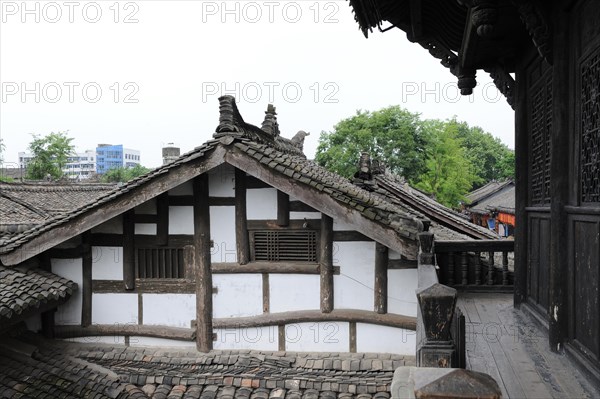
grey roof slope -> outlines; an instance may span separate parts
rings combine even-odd
[[[77,288],[77,284],[67,279],[37,268],[24,269],[20,267],[16,268],[11,268],[0,266],[0,330],[12,324],[17,320],[42,310],[41,308],[50,306],[54,307],[66,301]]]
[[[371,161],[369,153],[363,153],[359,162],[359,170],[354,174],[353,182],[357,185],[382,196],[385,200],[402,207],[419,219],[431,222],[430,230],[435,234],[436,238],[444,240],[487,239],[497,239],[498,235],[490,230],[472,223],[464,216],[439,203],[422,192],[413,188],[402,178],[386,171],[384,165],[377,160]]]
[[[494,180],[489,182],[483,186],[469,193],[466,197],[472,207],[480,201],[488,197],[501,190],[505,187],[510,185],[514,185],[513,180],[497,181]]]
[[[414,364],[414,358],[387,354],[355,354],[234,351],[214,351],[204,354],[182,348],[177,349],[140,347],[136,348],[117,345],[67,343],[42,339],[32,334],[26,334],[17,342],[32,346],[31,355],[17,355],[12,351],[0,350],[0,397],[59,397],[63,395],[70,397],[157,398],[252,399],[341,399],[345,398],[388,399],[394,370],[401,366]]]
[[[515,210],[515,197],[516,191],[514,184],[506,185],[500,190],[481,200],[474,206],[468,209],[472,212],[487,213],[490,211],[499,211],[514,214]]]
[[[74,207],[71,211],[62,213],[38,226],[12,237],[1,243],[0,254],[6,254],[17,249],[34,238],[49,232],[54,228],[65,224],[91,210],[109,203],[117,198],[150,182],[159,176],[167,174],[181,165],[205,157],[218,147],[222,147],[227,151],[238,151],[255,160],[273,171],[326,194],[335,199],[341,206],[353,208],[366,218],[391,228],[400,236],[412,240],[416,240],[417,233],[423,229],[422,223],[408,209],[384,200],[379,196],[354,185],[346,179],[329,171],[306,158],[301,149],[302,142],[298,143],[278,136],[278,126],[273,119],[274,115],[268,111],[263,126],[271,126],[264,130],[243,121],[235,104],[235,98],[223,95],[220,99],[220,123],[216,130],[215,139],[209,141],[175,160],[110,191],[103,193],[91,202]]]

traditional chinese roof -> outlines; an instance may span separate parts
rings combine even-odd
[[[478,199],[472,202],[470,207],[468,209],[472,212],[487,214],[491,211],[498,211],[515,215],[515,186],[513,181],[507,181],[507,182],[499,183],[495,185],[494,189],[489,189],[487,195],[477,197]]]
[[[115,188],[116,184],[72,183],[44,182],[29,182],[25,183],[0,183],[0,245],[2,240],[39,225],[56,216],[69,212],[90,202]]]
[[[408,40],[420,44],[458,79],[458,86],[463,94],[471,94],[476,84],[476,71],[482,69],[489,73],[500,92],[504,93],[510,105],[514,106],[513,91],[515,81],[510,75],[514,71],[516,59],[526,44],[535,45],[540,55],[547,60],[551,60],[550,46],[551,36],[547,21],[547,7],[540,2],[529,0],[506,1],[466,0],[350,0],[357,22],[366,37],[375,27],[383,32],[391,28],[397,28],[406,32]]]
[[[336,398],[388,399],[394,370],[401,366],[414,364],[414,358],[385,354],[354,354],[235,351],[214,351],[204,354],[184,349],[166,348],[137,348],[114,345],[64,343],[42,340],[35,336],[27,335],[18,342],[31,347],[25,354],[0,349],[0,397],[59,397],[63,395],[78,397],[143,398],[200,398],[247,399],[292,398],[299,399]]]
[[[213,139],[173,161],[109,191],[104,192],[87,204],[78,204],[37,226],[5,240],[0,249],[0,258],[4,264],[14,264],[29,252],[22,249],[21,256],[9,255],[27,245],[34,246],[39,251],[44,251],[158,195],[202,173],[223,163],[228,163],[296,197],[316,209],[354,225],[358,231],[392,248],[402,247],[403,251],[416,254],[416,236],[423,228],[422,222],[404,207],[384,200],[379,196],[354,185],[346,179],[329,171],[306,158],[302,152],[302,144],[306,133],[300,132],[290,140],[279,136],[279,127],[274,116],[275,110],[270,106],[261,128],[245,123],[239,114],[233,96],[220,97],[220,121]]]
[[[498,181],[494,180],[489,182],[483,186],[469,193],[466,197],[470,205],[473,206],[485,199],[493,195],[494,195],[508,186],[514,186],[514,182],[512,180]]]
[[[31,315],[54,307],[65,302],[77,288],[77,284],[64,278],[38,268],[10,268],[0,265],[0,331],[13,324]]]
[[[379,160],[371,160],[368,153],[362,153],[359,163],[359,170],[354,174],[353,182],[358,185],[368,190],[381,195],[388,201],[402,207],[419,219],[431,223],[430,230],[435,234],[437,239],[446,240],[485,239],[497,239],[498,235],[489,230],[468,221],[466,217],[439,203],[424,193],[411,187],[403,178],[390,173]]]

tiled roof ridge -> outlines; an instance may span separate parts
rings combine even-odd
[[[255,142],[268,145],[285,153],[305,157],[302,147],[304,137],[300,140],[288,139],[281,136],[274,106],[270,103],[267,109],[264,121],[261,128],[244,121],[237,107],[235,97],[226,95],[219,98],[220,105],[219,110],[220,113],[219,122],[213,137],[217,139],[226,136],[230,136],[236,138],[247,138]]]
[[[492,180],[475,190],[467,194],[467,199],[471,201],[470,205],[474,205],[479,202],[500,191],[507,186],[511,184],[514,184],[514,180],[510,178],[502,181]],[[494,187],[490,190],[490,185],[497,185]]]

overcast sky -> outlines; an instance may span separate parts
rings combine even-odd
[[[410,43],[402,31],[394,28],[384,33],[375,30],[367,40],[357,26],[348,1],[153,1],[27,1],[24,8],[22,1],[0,1],[2,16],[0,28],[0,79],[2,86],[0,109],[0,135],[6,146],[4,163],[17,162],[17,152],[26,150],[32,133],[43,135],[51,132],[68,131],[77,150],[94,149],[98,143],[120,144],[140,151],[144,166],[161,165],[161,147],[172,141],[186,152],[210,139],[218,122],[218,97],[223,94],[235,94],[241,114],[247,122],[260,125],[269,102],[276,104],[282,136],[291,137],[300,129],[311,132],[305,143],[305,153],[313,158],[320,131],[330,131],[338,121],[354,114],[358,109],[371,110],[398,104],[427,118],[456,118],[482,127],[514,149],[513,112],[484,71],[478,73],[479,85],[470,97],[459,96],[455,78],[419,45]]]

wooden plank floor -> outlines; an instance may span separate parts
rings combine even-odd
[[[528,314],[513,308],[512,294],[489,293],[460,293],[458,303],[463,311],[466,321],[466,348],[467,368],[489,374],[498,382],[503,394],[503,398],[569,398],[600,398],[600,387],[596,387],[578,371],[573,363],[566,355],[553,353],[549,350],[547,333],[538,327]]]

